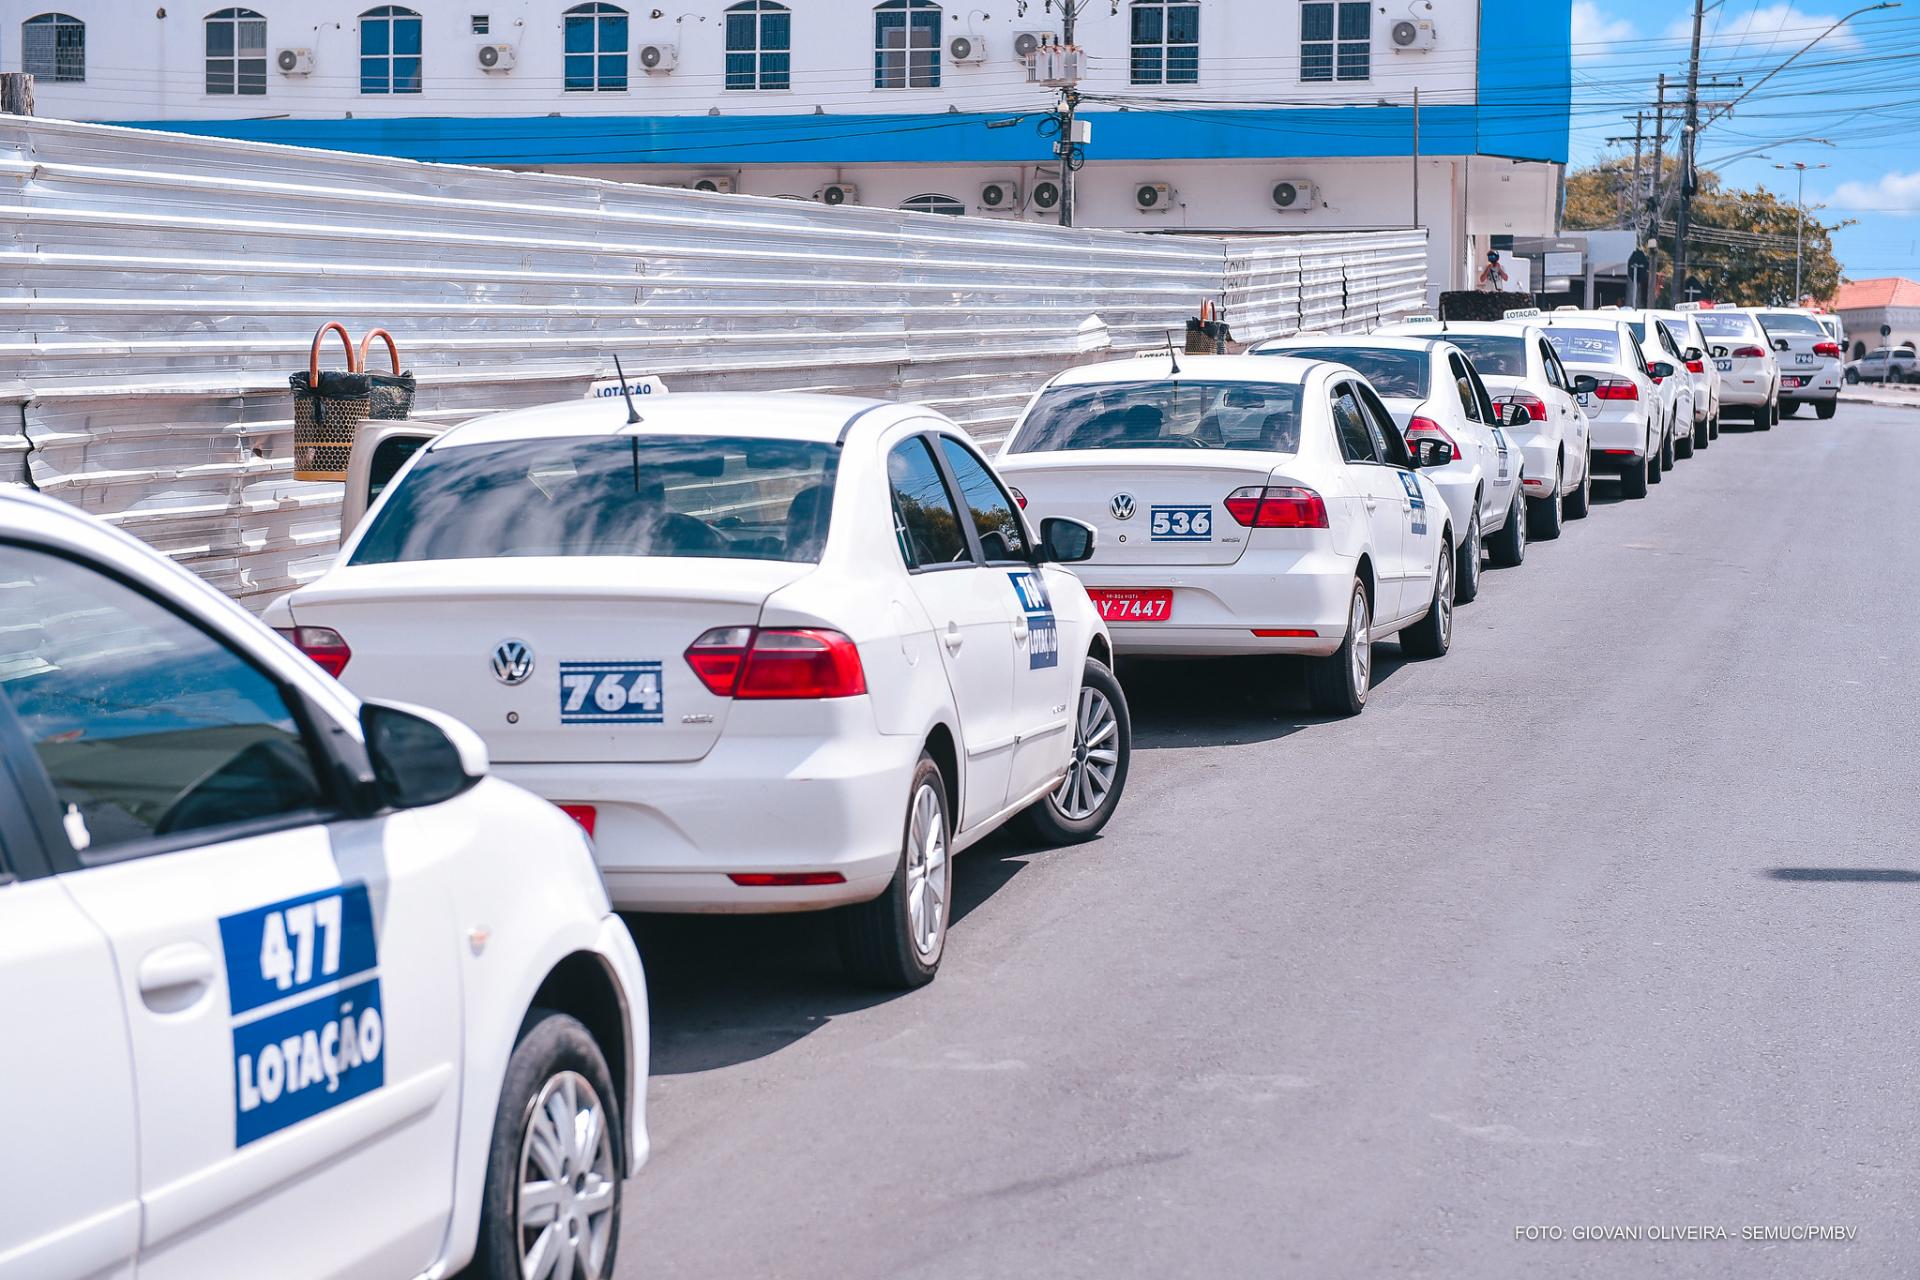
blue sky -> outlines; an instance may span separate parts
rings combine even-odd
[[[1793,199],[1795,175],[1773,165],[1799,161],[1830,166],[1805,175],[1808,206],[1825,205],[1824,221],[1852,218],[1859,223],[1836,234],[1836,249],[1849,279],[1902,275],[1920,278],[1920,60],[1920,0],[1909,0],[1901,7],[1858,15],[1761,85],[1759,81],[1841,17],[1870,0],[1808,6],[1751,0],[1724,0],[1705,15],[1702,74],[1741,84],[1702,92],[1703,101],[1746,97],[1701,133],[1699,161],[1739,187],[1762,186]],[[1614,154],[1632,155],[1632,143],[1609,144],[1607,139],[1634,134],[1633,111],[1652,107],[1659,72],[1684,87],[1692,9],[1677,0],[1575,0],[1573,20],[1575,102],[1571,144],[1574,165]]]

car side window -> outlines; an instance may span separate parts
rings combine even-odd
[[[1363,385],[1356,385],[1353,389],[1360,399],[1368,420],[1369,432],[1379,459],[1389,465],[1410,466],[1412,461],[1403,436],[1389,411],[1371,388]]]
[[[1345,459],[1350,463],[1379,462],[1380,458],[1370,429],[1354,391],[1348,384],[1340,383],[1332,394],[1331,407],[1335,430]]]
[[[1479,420],[1491,426],[1499,426],[1499,419],[1492,402],[1492,398],[1476,368],[1469,360],[1464,365],[1466,376],[1479,407]]]
[[[0,542],[0,693],[14,714],[54,792],[68,839],[83,864],[139,854],[145,842],[278,819],[322,821],[331,805],[311,748],[276,680],[207,632],[140,591],[97,570],[51,552]]]
[[[897,445],[887,457],[896,541],[910,571],[961,563],[974,563],[953,501],[926,439],[916,436]]]
[[[1458,355],[1453,355],[1448,358],[1452,376],[1464,413],[1468,420],[1476,422],[1484,421],[1474,393],[1473,387],[1464,361]]]
[[[952,437],[943,435],[939,437],[943,455],[958,487],[979,539],[984,559],[989,563],[1028,563],[1029,555],[1024,528],[1011,500],[988,468],[968,447]]]
[[[1550,345],[1543,340],[1539,344],[1544,376],[1549,385],[1565,391],[1566,387],[1560,376],[1559,366],[1553,355]]]
[[[1574,386],[1574,379],[1549,342],[1544,348],[1559,378],[1561,386],[1571,393]]]

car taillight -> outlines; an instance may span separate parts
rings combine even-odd
[[[684,656],[696,675],[714,696],[742,699],[819,699],[856,696],[866,693],[863,668],[855,644],[843,633],[822,629],[756,629],[748,627],[725,627],[710,629],[691,645]]]
[[[1768,354],[1762,347],[1750,345],[1735,348],[1731,353],[1732,357],[1742,359],[1763,358]]]
[[[1428,418],[1416,415],[1410,418],[1404,433],[1406,441],[1410,449],[1418,439],[1431,439],[1445,442],[1453,451],[1456,458],[1461,457],[1461,451],[1447,432],[1436,422]]]
[[[1704,360],[1691,360],[1686,362],[1686,367],[1690,373],[1705,373]]]
[[[1546,406],[1543,400],[1529,393],[1518,392],[1495,400],[1496,407],[1504,407],[1517,404],[1525,409],[1532,421],[1544,421],[1546,416]]]
[[[557,807],[580,826],[588,837],[594,837],[597,817],[596,807],[589,805],[561,804]]]
[[[801,887],[845,884],[845,877],[841,872],[823,872],[775,873],[729,873],[729,879],[735,884],[742,887]]]
[[[293,645],[330,676],[338,677],[351,658],[351,651],[343,637],[332,628],[299,626],[292,628],[275,628],[276,632]]]
[[[1012,496],[1020,508],[1024,510],[1028,506],[1028,501],[1022,491],[1015,487],[1010,490]]]
[[[1317,492],[1309,488],[1286,486],[1266,487],[1250,486],[1234,490],[1223,502],[1229,514],[1240,526],[1252,528],[1329,528],[1329,522],[1324,501]]]
[[[1637,386],[1630,380],[1609,378],[1600,381],[1594,393],[1600,400],[1638,401],[1639,397]]]
[[[1841,350],[1837,343],[1829,342],[1822,342],[1814,344],[1813,351],[1815,355],[1826,357],[1839,358],[1841,354]]]

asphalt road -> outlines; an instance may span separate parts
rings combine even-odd
[[[1914,741],[1920,722],[1920,582],[1915,566],[1920,415],[1850,404],[1831,422],[1792,418],[1769,434],[1730,430],[1638,503],[1603,489],[1593,515],[1510,571],[1489,571],[1444,660],[1407,664],[1387,645],[1370,709],[1345,723],[1312,718],[1286,675],[1262,664],[1173,664],[1124,669],[1139,747],[1121,813],[1098,843],[1043,853],[1000,839],[959,860],[960,915],[938,981],[909,997],[880,998],[842,982],[818,919],[635,919],[654,999],[653,1162],[627,1188],[621,1276],[946,1277],[1910,1277],[1920,1273],[1920,849]],[[1729,1239],[1575,1241],[1576,1227],[1723,1230]],[[1851,1241],[1743,1241],[1745,1227],[1852,1227]],[[1562,1230],[1562,1240],[1515,1240],[1533,1226]]]

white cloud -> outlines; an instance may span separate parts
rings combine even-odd
[[[1638,34],[1632,22],[1611,16],[1589,0],[1576,0],[1572,7],[1572,25],[1571,32],[1573,55],[1576,60],[1599,58],[1613,52],[1611,46],[1638,38]]]
[[[1888,172],[1872,182],[1850,181],[1840,184],[1829,198],[1828,202],[1837,212],[1862,211],[1890,212],[1901,214],[1920,214],[1920,171],[1906,173]]]
[[[1816,38],[1842,15],[1810,13],[1787,3],[1752,8],[1737,15],[1723,13],[1717,27],[1710,17],[1702,34],[1711,40],[1702,46],[1709,55],[1724,57],[1739,54],[1756,57],[1774,51],[1784,58]],[[1859,47],[1860,39],[1851,26],[1845,26],[1820,41],[1821,49],[1839,50]],[[1672,39],[1691,39],[1691,18],[1680,18],[1669,25],[1665,34]]]

